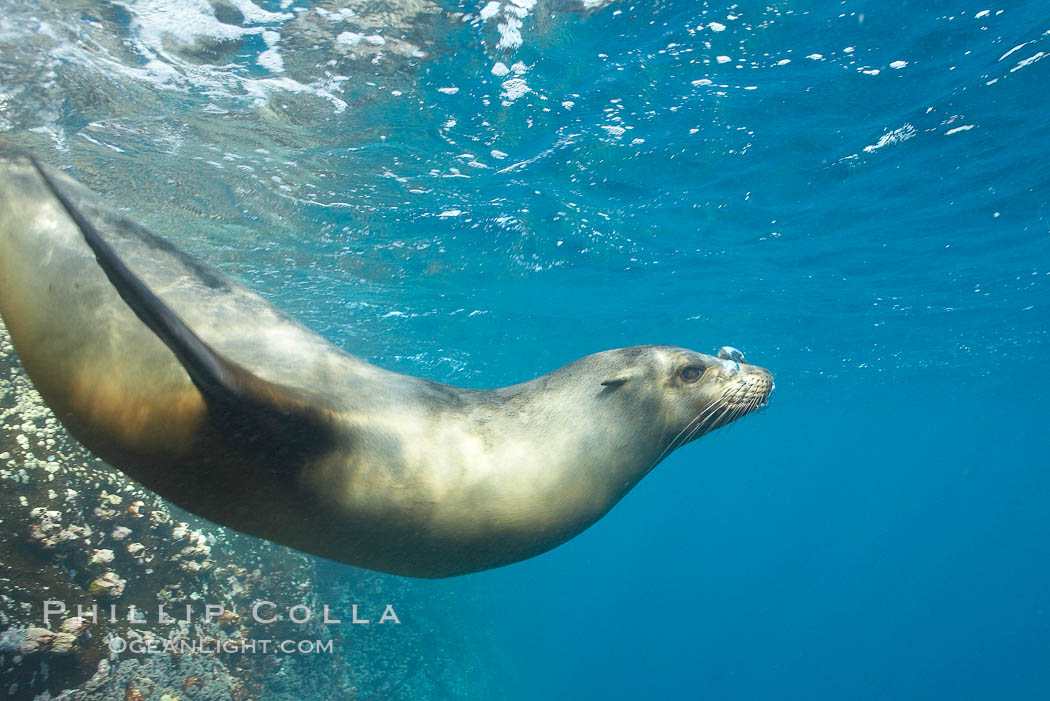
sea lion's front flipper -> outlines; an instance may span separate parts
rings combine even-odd
[[[62,190],[60,186],[35,159],[30,158],[45,184],[78,228],[106,276],[120,296],[137,317],[172,351],[204,398],[213,421],[234,437],[249,452],[261,451],[271,464],[292,467],[306,457],[325,450],[330,431],[328,409],[315,397],[308,397],[300,390],[264,380],[217,352],[203,340],[125,264],[95,226]]]

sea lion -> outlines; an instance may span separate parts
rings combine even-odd
[[[338,349],[262,300],[113,210],[66,175],[20,156],[0,160],[0,311],[27,372],[60,421],[93,452],[170,501],[217,523],[333,560],[406,576],[441,577],[469,573],[529,558],[557,546],[596,522],[671,451],[764,405],[774,386],[769,371],[744,363],[739,351],[725,347],[717,357],[663,344],[598,352],[525,383],[488,391],[453,387],[384,370]]]

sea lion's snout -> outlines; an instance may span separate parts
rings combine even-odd
[[[746,364],[743,352],[736,348],[729,346],[724,346],[719,349],[717,356],[723,377],[736,380],[741,385],[730,393],[734,398],[738,397],[750,401],[757,397],[762,397],[758,406],[764,406],[775,385],[772,374],[764,368],[758,366]]]
[[[722,346],[715,357],[707,356],[709,363],[708,367],[713,379],[721,385],[721,398],[725,406],[741,412],[740,416],[766,405],[774,385],[773,376],[767,369],[746,363],[743,352],[731,346]]]
[[[748,365],[746,368],[746,381],[747,385],[746,392],[747,397],[757,398],[759,407],[766,405],[773,389],[775,385],[772,373],[766,369],[758,366]]]

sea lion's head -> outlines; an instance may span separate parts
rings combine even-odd
[[[725,346],[714,356],[678,347],[662,345],[627,348],[610,352],[616,355],[606,359],[616,366],[602,383],[606,393],[619,395],[659,424],[656,434],[662,434],[661,442],[666,445],[663,457],[683,445],[740,418],[765,405],[774,386],[771,373],[763,368],[745,363],[741,351]]]

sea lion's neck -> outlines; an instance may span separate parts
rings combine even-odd
[[[488,458],[492,464],[494,498],[509,501],[529,498],[529,511],[553,527],[581,531],[611,509],[658,461],[669,440],[653,401],[645,397],[615,396],[601,385],[599,380],[555,372],[532,381],[465,398],[470,402],[481,402],[481,408],[470,418],[472,429],[489,441]]]

